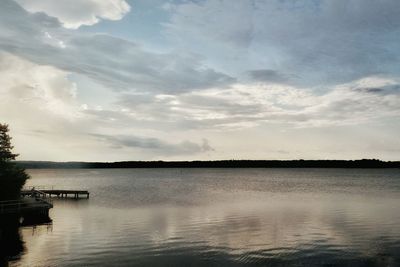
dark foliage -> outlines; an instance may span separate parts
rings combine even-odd
[[[0,122],[0,162],[8,162],[15,159],[17,155],[12,153],[13,146],[11,144],[11,138],[8,133],[9,129],[7,124],[1,124]]]
[[[20,198],[20,191],[23,186],[25,182],[29,177],[25,172],[23,168],[13,162],[17,155],[12,153],[11,138],[8,133],[8,125],[4,124],[0,124],[0,200],[5,200],[16,199]]]
[[[19,216],[9,216],[7,217],[0,217],[0,266],[8,266],[8,260],[17,257],[24,249],[20,234],[19,233]]]

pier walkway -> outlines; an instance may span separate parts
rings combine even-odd
[[[29,196],[50,197],[67,198],[71,198],[78,199],[83,197],[88,199],[90,194],[87,190],[66,190],[49,188],[39,187],[31,187],[29,188],[25,188],[21,191],[21,195],[22,197]]]

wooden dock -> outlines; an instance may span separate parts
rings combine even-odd
[[[0,215],[11,215],[13,214],[25,217],[33,214],[38,215],[48,216],[49,210],[51,208],[53,208],[53,204],[49,201],[41,198],[25,198],[18,200],[0,201]]]
[[[77,199],[81,198],[85,198],[88,199],[90,194],[88,191],[84,190],[71,190],[51,189],[35,189],[35,187],[31,187],[33,188],[21,190],[21,195],[22,197],[29,196],[37,196],[47,198],[45,197],[72,198]]]

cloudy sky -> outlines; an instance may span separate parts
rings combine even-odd
[[[88,161],[228,159],[339,159],[378,158],[385,160],[400,160],[400,0],[170,0],[0,0],[0,122],[9,123],[16,151],[22,160]]]

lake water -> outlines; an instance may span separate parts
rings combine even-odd
[[[11,266],[400,266],[400,170],[321,169],[79,169],[75,170],[28,170],[31,177],[27,186],[49,185],[62,189],[86,189],[90,191],[90,199],[72,200],[55,199],[50,215],[53,220],[51,225],[21,228],[20,232],[25,248],[19,260],[11,261]]]

